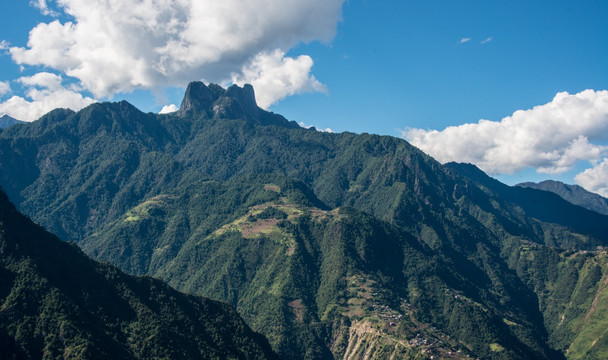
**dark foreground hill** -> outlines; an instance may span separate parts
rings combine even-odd
[[[552,192],[560,196],[566,200],[574,204],[599,213],[606,215],[608,214],[608,199],[594,193],[592,193],[577,185],[573,185],[565,184],[561,182],[552,180],[547,180],[538,183],[528,182],[517,184],[517,186],[528,188],[532,188]]]
[[[276,359],[264,337],[251,331],[229,305],[177,292],[160,281],[151,278],[128,276],[111,266],[97,263],[87,258],[76,246],[61,241],[17,212],[4,193],[0,192],[0,359],[48,359],[53,358],[78,359]]]
[[[267,335],[274,349],[289,359],[360,358],[423,358],[552,359],[600,356],[608,349],[605,338],[606,274],[603,246],[608,245],[608,217],[581,209],[556,196],[536,198],[532,203],[501,183],[482,182],[484,173],[466,175],[440,164],[402,139],[366,134],[330,134],[303,129],[279,116],[256,107],[252,87],[222,89],[217,85],[190,84],[179,112],[166,115],[144,114],[126,102],[94,104],[77,113],[56,109],[32,124],[10,128],[0,133],[0,183],[22,211],[66,240],[75,241],[89,256],[109,262],[132,274],[158,276],[183,291],[228,301],[254,330]],[[563,216],[575,210],[578,216]]]

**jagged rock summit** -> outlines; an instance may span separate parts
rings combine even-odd
[[[189,83],[177,115],[181,117],[200,117],[218,119],[246,119],[264,125],[277,125],[294,128],[300,127],[294,121],[290,122],[280,115],[262,109],[256,104],[254,88],[250,85],[246,83],[242,88],[237,85],[233,85],[225,89],[218,85],[211,83],[207,85],[199,81]]]

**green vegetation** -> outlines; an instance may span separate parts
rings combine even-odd
[[[602,354],[608,348],[602,330],[606,268],[596,247],[607,245],[608,217],[584,211],[556,197],[501,185],[474,168],[455,165],[443,166],[401,139],[367,134],[332,134],[303,129],[279,116],[256,108],[246,89],[227,89],[195,83],[189,87],[180,112],[166,115],[143,114],[126,102],[95,104],[77,113],[57,109],[35,123],[11,127],[0,132],[0,182],[19,209],[64,240],[76,242],[90,257],[114,264],[130,274],[158,276],[180,290],[232,303],[251,328],[266,335],[275,350],[288,359],[319,359],[364,355],[379,358],[435,358],[542,359],[582,358]]]
[[[231,302],[254,329],[265,334],[285,358],[300,357],[305,350],[306,358],[321,358],[355,351],[354,344],[365,345],[356,341],[358,335],[350,330],[355,321],[367,330],[375,345],[398,353],[403,346],[409,356],[414,353],[439,354],[451,352],[463,354],[493,354],[486,341],[492,340],[524,349],[532,345],[544,352],[542,342],[534,339],[534,330],[525,316],[511,315],[516,323],[527,324],[513,329],[500,320],[505,309],[504,301],[485,289],[486,283],[476,284],[477,278],[452,278],[456,270],[446,259],[432,257],[430,248],[408,232],[351,208],[341,208],[329,211],[309,205],[319,202],[316,198],[306,199],[300,184],[278,176],[248,176],[245,187],[241,178],[220,185],[210,182],[193,187],[199,191],[213,185],[217,204],[230,204],[229,198],[238,193],[241,197],[242,207],[230,207],[234,213],[223,220],[224,225],[214,230],[203,222],[207,216],[197,218],[183,214],[195,215],[208,208],[209,197],[198,197],[193,194],[162,197],[173,202],[156,209],[159,218],[148,222],[163,222],[164,228],[146,227],[147,233],[128,230],[133,225],[121,219],[115,222],[91,243],[100,244],[116,238],[113,234],[130,234],[126,244],[139,243],[154,237],[150,232],[159,232],[158,239],[163,239],[167,231],[177,226],[166,221],[180,216],[178,223],[190,224],[184,244],[174,257],[166,258],[162,248],[149,250],[153,255],[146,272],[165,279],[181,290]],[[130,216],[140,211],[160,202],[147,201],[126,213]],[[281,185],[281,192],[269,191],[265,185],[270,180]],[[515,304],[509,306],[515,315],[524,311]],[[504,351],[504,358],[516,358],[517,352]],[[107,257],[105,261],[118,262],[120,257]],[[338,333],[345,334],[343,338],[332,339]]]
[[[608,280],[608,254],[604,251],[562,251],[535,247],[521,250],[519,258],[513,258],[522,277],[527,280],[539,295],[540,305],[544,315],[545,323],[550,335],[549,340],[553,346],[566,352],[571,359],[602,358],[606,352],[604,345],[608,339],[606,332],[608,321],[608,293],[607,288]],[[532,260],[529,253],[536,254],[536,260]]]
[[[505,350],[504,347],[497,343],[494,343],[490,344],[490,349],[494,352],[501,352]]]
[[[259,359],[276,358],[265,339],[250,330],[232,308],[226,304],[177,292],[160,281],[150,278],[129,276],[108,265],[102,265],[89,259],[74,245],[62,242],[17,212],[0,191],[0,273],[2,280],[0,288],[0,352],[3,358],[36,359],[44,358],[95,359],[109,358],[116,359]]]

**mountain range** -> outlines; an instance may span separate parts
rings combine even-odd
[[[604,332],[608,305],[606,256],[608,217],[575,205],[552,193],[501,184],[470,164],[441,164],[400,138],[366,134],[326,133],[304,128],[256,105],[252,86],[226,88],[194,82],[189,85],[179,111],[166,115],[144,114],[127,102],[94,104],[78,112],[58,109],[29,124],[0,131],[0,183],[19,210],[64,240],[74,242],[92,258],[112,264],[131,274],[158,277],[181,291],[230,303],[253,330],[265,334],[274,350],[284,359],[423,358],[554,359],[600,358],[608,353],[608,337]]]
[[[2,115],[4,116],[0,117],[0,129],[6,128],[12,125],[20,123],[24,123],[23,121],[17,120],[7,115]]]
[[[605,198],[599,195],[588,191],[577,185],[573,185],[565,184],[561,182],[553,180],[546,180],[538,183],[526,182],[517,184],[516,186],[531,188],[552,192],[560,196],[566,200],[574,204],[605,215],[608,215],[608,199]]]

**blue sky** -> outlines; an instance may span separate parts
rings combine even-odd
[[[79,108],[95,100],[128,100],[144,111],[158,112],[167,104],[180,105],[184,85],[191,80],[215,81],[223,84],[252,82],[264,106],[293,120],[322,129],[401,136],[442,161],[469,161],[508,183],[551,178],[583,185],[588,189],[608,196],[608,117],[608,69],[608,1],[414,1],[322,0],[248,1],[228,0],[215,7],[153,8],[156,12],[136,7],[138,0],[124,0],[124,8],[113,8],[99,0],[38,0],[4,3],[0,12],[0,41],[4,39],[0,61],[0,105],[0,112],[35,117],[53,104]],[[163,21],[169,17],[179,23],[171,33],[158,34],[169,27]],[[97,22],[92,14],[112,20],[107,24]]]
[[[307,119],[318,118],[322,125],[341,131],[371,132],[396,135],[396,129],[406,126],[435,128],[475,121],[482,118],[498,120],[518,109],[525,109],[548,102],[560,91],[578,92],[585,89],[608,89],[608,24],[608,1],[351,1],[344,5],[344,20],[339,26],[338,34],[330,47],[314,44],[300,46],[292,51],[312,54],[315,64],[313,71],[319,80],[328,85],[330,95],[304,95],[312,99],[291,98],[273,107],[279,112]],[[369,121],[379,115],[387,118],[380,121]],[[467,43],[458,43],[463,38],[471,38]],[[490,38],[489,43],[479,43]]]

